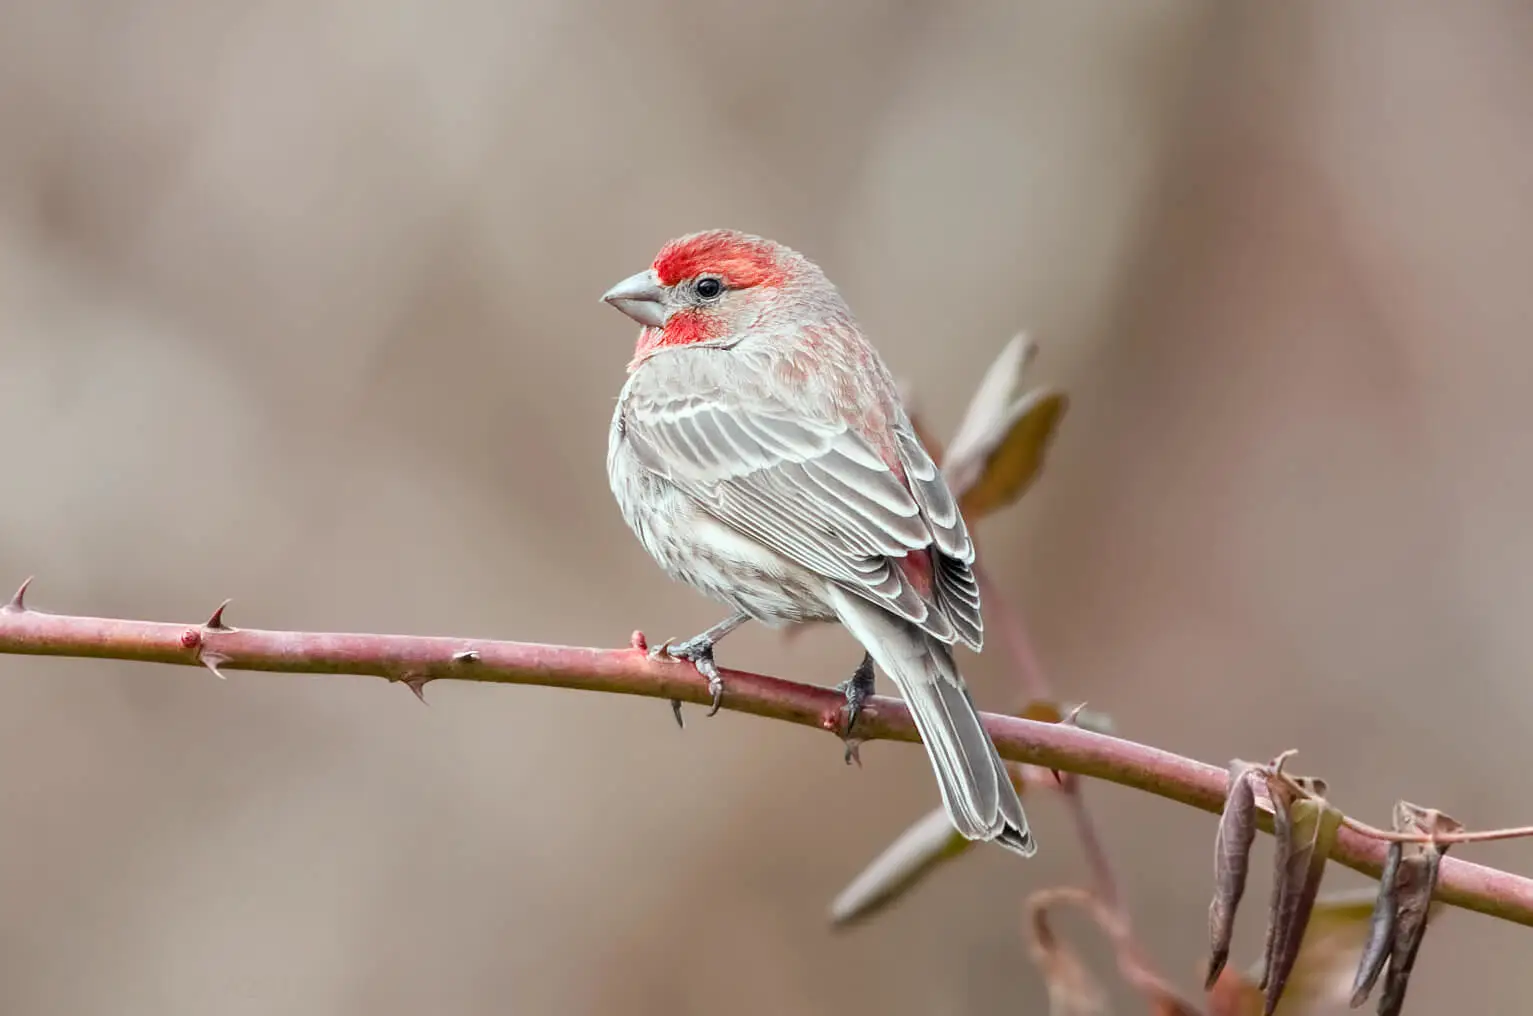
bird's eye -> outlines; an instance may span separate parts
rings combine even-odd
[[[724,292],[724,285],[720,279],[710,276],[705,276],[697,280],[694,289],[698,297],[703,300],[712,300],[717,298]]]

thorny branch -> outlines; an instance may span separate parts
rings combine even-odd
[[[1332,983],[1338,963],[1356,968],[1349,998],[1354,1008],[1364,1003],[1381,974],[1380,1016],[1398,1015],[1428,916],[1444,902],[1533,927],[1533,880],[1444,856],[1451,845],[1532,836],[1533,827],[1469,831],[1441,812],[1399,801],[1391,832],[1345,816],[1325,799],[1324,781],[1285,774],[1286,753],[1264,766],[1235,760],[1226,771],[1087,728],[1059,712],[1021,621],[985,574],[975,569],[1030,703],[1023,717],[981,716],[1003,757],[1021,766],[1013,774],[1020,784],[1051,786],[1063,791],[1092,874],[1092,888],[1049,888],[1029,897],[1033,957],[1044,973],[1056,1014],[1097,1013],[1105,1003],[1085,967],[1049,925],[1048,910],[1062,904],[1085,911],[1114,945],[1120,974],[1163,1016],[1192,1016],[1199,1011],[1151,967],[1123,906],[1109,858],[1081,793],[1079,776],[1100,778],[1222,814],[1216,841],[1216,892],[1210,912],[1209,1012],[1215,1016],[1278,1011],[1286,984],[1300,982],[1299,997],[1314,997],[1317,983]],[[404,684],[423,701],[426,682],[448,679],[572,688],[670,699],[679,716],[680,701],[711,701],[708,685],[690,666],[650,659],[643,634],[635,632],[628,649],[607,650],[453,638],[241,630],[224,622],[225,601],[200,626],[46,614],[27,605],[28,579],[0,609],[0,653],[104,658],[205,667],[220,678],[223,670],[373,675]],[[1016,501],[1034,482],[1069,400],[1055,390],[1016,391],[1037,347],[1018,335],[988,369],[944,460],[939,443],[913,420],[947,477],[969,524]],[[831,912],[838,925],[860,920],[905,891],[935,866],[969,848],[938,809],[908,829],[839,896]],[[840,732],[842,697],[836,690],[728,670],[724,708]],[[1279,840],[1265,957],[1249,974],[1226,969],[1235,912],[1244,891],[1250,846],[1259,825]],[[857,740],[919,740],[903,703],[877,696],[866,703]],[[1382,879],[1378,893],[1316,897],[1327,858]]]
[[[554,687],[709,703],[707,683],[689,664],[650,660],[640,633],[626,649],[601,649],[449,637],[279,631],[230,627],[221,613],[202,625],[49,614],[33,609],[22,600],[0,610],[0,653],[123,660],[239,671],[377,676],[418,686],[444,679]],[[1005,759],[1117,783],[1216,814],[1223,806],[1227,784],[1226,770],[1162,750],[1072,725],[982,713],[985,726]],[[741,671],[724,670],[724,709],[831,731],[839,753],[842,696],[832,689]],[[1533,880],[1454,858],[1443,858],[1436,897],[1449,904],[1533,927]],[[902,701],[875,695],[859,720],[860,738],[916,742],[919,736]],[[1340,829],[1330,857],[1334,860],[1377,879],[1383,867],[1387,844],[1349,828]],[[1270,833],[1272,816],[1262,813],[1256,820]]]

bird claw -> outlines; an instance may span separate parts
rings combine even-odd
[[[707,681],[712,698],[710,708],[706,715],[711,717],[721,710],[724,685],[713,656],[713,640],[701,637],[674,644],[671,639],[650,650],[651,659],[669,658],[673,660],[690,662]],[[672,706],[679,726],[681,725],[680,700],[672,700]]]
[[[861,741],[852,737],[854,726],[868,698],[874,693],[875,679],[871,655],[866,653],[852,677],[836,686],[836,690],[841,691],[845,697],[844,712],[846,716],[843,738],[845,749],[844,762],[849,765],[854,761],[861,767],[859,748]]]

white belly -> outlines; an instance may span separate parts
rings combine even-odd
[[[736,608],[761,621],[771,624],[835,619],[824,594],[825,580],[706,514],[672,484],[644,469],[615,428],[608,453],[609,480],[623,517],[648,552],[666,572],[712,598]]]

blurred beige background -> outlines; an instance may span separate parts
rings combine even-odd
[[[1041,654],[1061,692],[1110,712],[1127,735],[1216,762],[1298,746],[1348,809],[1379,822],[1401,794],[1480,826],[1532,819],[1528,617],[1533,611],[1533,352],[1533,9],[1524,3],[815,3],[626,5],[596,0],[17,2],[0,11],[0,577],[37,575],[41,607],[193,621],[230,595],[234,624],[443,633],[620,646],[633,628],[684,636],[715,619],[715,608],[662,578],[623,527],[604,483],[605,432],[634,329],[596,298],[674,234],[722,224],[777,237],[819,259],[944,432],[1005,337],[1026,326],[1045,346],[1033,377],[1066,384],[1075,400],[1048,473],[1021,508],[985,523],[987,562],[1028,611]],[[433,685],[430,709],[384,683],[0,658],[0,1011],[19,1014],[806,1013],[957,1014],[1041,1011],[1045,1000],[1019,934],[1026,891],[1083,877],[1065,814],[1047,799],[1031,805],[1043,850],[1035,864],[978,852],[867,929],[831,937],[823,913],[832,894],[935,796],[924,757],[909,746],[868,746],[858,772],[824,734],[725,714],[677,733],[663,703],[542,690]],[[1090,787],[1136,914],[1161,962],[1188,987],[1203,947],[1213,818],[1115,788]],[[1451,912],[1423,949],[1409,1011],[1519,1012],[1533,987],[1527,931]],[[728,643],[726,662],[836,682],[858,658],[848,637],[828,630],[791,644],[754,629]],[[1001,653],[966,662],[983,705],[1015,701]],[[1462,853],[1533,872],[1526,842]],[[1253,909],[1236,948],[1249,961],[1261,940]]]

